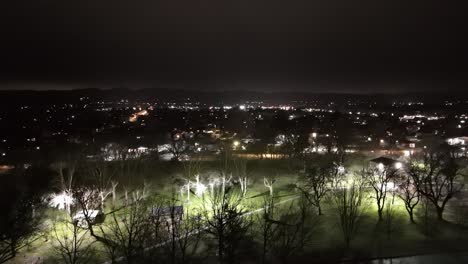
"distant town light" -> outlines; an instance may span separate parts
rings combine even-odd
[[[315,138],[317,137],[317,133],[313,132],[315,133],[312,133],[312,137]]]
[[[412,153],[412,151],[408,150],[404,150],[403,152],[405,157],[410,157]]]
[[[246,106],[244,105],[240,105],[239,108],[241,110],[246,110]]]

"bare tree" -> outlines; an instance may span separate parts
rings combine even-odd
[[[118,208],[106,214],[107,221],[103,224],[96,223],[92,215],[93,210],[100,208],[100,199],[98,193],[86,189],[76,190],[75,196],[85,220],[90,235],[103,245],[112,261],[115,261],[119,255],[123,257],[127,263],[133,263],[144,254],[144,248],[148,246],[152,232],[149,213],[150,209],[148,201],[146,200],[147,194],[146,185],[143,189],[134,191],[129,194],[129,200],[120,208]]]
[[[183,138],[171,137],[171,140],[168,148],[167,149],[173,156],[173,158],[172,159],[176,161],[180,161],[184,154],[189,150],[189,146],[187,143]]]
[[[322,216],[322,211],[321,202],[326,195],[330,190],[330,184],[331,178],[334,172],[332,167],[326,166],[316,166],[309,164],[305,168],[304,172],[305,182],[305,189],[301,189],[301,190],[309,202],[315,206],[318,210],[318,214]]]
[[[115,204],[115,192],[118,182],[114,181],[108,169],[104,166],[106,165],[102,165],[94,169],[91,173],[92,179],[95,184],[94,185],[99,195],[100,201],[100,206],[102,211],[104,211],[105,203],[108,197],[112,194],[112,201],[113,207]]]
[[[244,238],[251,224],[250,219],[244,216],[245,212],[241,207],[242,197],[231,187],[226,187],[225,191],[217,187],[214,192],[203,205],[203,214],[207,228],[207,233],[213,236],[216,242],[217,250],[217,255],[221,263],[231,263],[236,262],[236,256],[240,248],[240,243]]]
[[[277,209],[275,203],[275,198],[272,196],[265,196],[263,202],[262,207],[263,209],[262,214],[259,214],[258,223],[259,221],[259,228],[258,230],[262,240],[262,263],[266,262],[267,255],[270,251],[272,247],[273,241],[277,228],[277,226],[274,219],[277,217]]]
[[[397,178],[398,170],[394,166],[388,165],[389,166],[374,167],[376,168],[371,167],[363,168],[361,171],[361,175],[372,188],[374,191],[374,198],[376,202],[379,222],[383,220],[383,213],[386,202],[388,192],[390,191],[390,183],[396,182]]]
[[[52,169],[57,173],[58,177],[58,186],[63,197],[72,197],[73,191],[74,186],[76,181],[75,176],[77,161],[59,161],[51,165]],[[70,203],[64,201],[63,206],[69,214],[71,212]]]
[[[392,234],[396,229],[397,225],[396,220],[396,213],[394,209],[393,203],[389,200],[388,199],[384,212],[384,217],[383,221],[386,235],[387,235],[387,239],[390,239]]]
[[[192,159],[182,162],[184,170],[183,172],[183,176],[186,182],[185,186],[184,186],[187,193],[187,200],[190,201],[191,185],[192,187],[193,181],[194,180],[196,180],[198,186],[200,174],[202,169],[202,164],[200,159],[196,158],[192,158]]]
[[[411,177],[406,176],[399,184],[399,185],[396,192],[398,197],[402,200],[405,206],[406,211],[407,211],[410,218],[411,223],[415,223],[414,216],[414,210],[420,201],[420,194],[418,191],[416,186],[413,181]]]
[[[55,222],[52,228],[52,238],[55,243],[54,248],[64,263],[71,264],[79,264],[90,263],[94,254],[93,243],[89,238],[88,230],[80,227],[76,221],[73,221],[72,217],[69,217],[69,219]]]
[[[199,247],[203,235],[202,228],[202,217],[198,214],[193,214],[188,210],[184,211],[183,220],[181,213],[183,213],[176,209],[184,210],[182,207],[177,207],[175,202],[170,202],[169,213],[165,220],[160,219],[159,221],[163,231],[164,231],[161,236],[164,242],[162,248],[164,255],[168,256],[170,263],[185,263],[195,256]]]
[[[312,237],[312,234],[319,225],[318,217],[312,214],[311,209],[310,211],[309,201],[303,193],[297,201],[298,205],[298,218],[297,225],[299,226],[298,245],[298,250],[302,252],[306,247],[309,243]]]
[[[299,244],[298,242],[301,230],[301,219],[298,217],[295,203],[290,203],[288,207],[284,208],[281,212],[278,213],[276,220],[272,220],[275,225],[274,235],[272,241],[272,250],[273,254],[277,256],[284,261],[286,261],[286,258],[299,250]]]
[[[363,209],[362,205],[363,191],[363,181],[360,179],[354,179],[352,183],[348,186],[337,189],[332,192],[330,196],[336,210],[338,218],[338,223],[341,229],[343,235],[344,241],[346,246],[349,247],[351,242],[355,235],[359,227],[360,221],[362,215]]]
[[[11,211],[3,212],[0,222],[0,264],[14,258],[18,253],[21,250],[27,247],[39,237],[40,225],[42,218],[38,215],[34,216],[34,206],[39,207],[41,204],[32,197],[22,197],[13,205]]]
[[[264,178],[263,183],[264,181],[264,186],[268,188],[269,192],[269,195],[272,196],[273,196],[273,191],[274,191],[273,187],[276,180],[274,179],[269,178],[265,177]]]
[[[118,251],[123,255],[127,263],[133,263],[138,257],[143,255],[143,250],[148,245],[147,241],[150,234],[150,230],[148,222],[148,208],[143,201],[135,201],[134,203],[128,206],[123,210],[118,212],[114,212],[107,216],[110,220],[103,230],[107,237],[111,239],[116,243]]]
[[[191,180],[195,178],[195,176],[200,174],[202,170],[202,163],[200,159],[196,157],[194,157],[189,160],[182,163],[183,165],[184,173],[184,177]]]
[[[58,174],[59,180],[59,185],[61,190],[64,191],[72,191],[74,181],[74,177],[76,170],[76,161],[59,161],[51,165],[52,169]]]
[[[418,162],[412,162],[408,169],[408,173],[412,178],[416,186],[419,193],[424,196],[427,200],[433,204],[436,210],[438,219],[443,221],[443,212],[448,201],[457,193],[461,191],[463,187],[463,183],[461,180],[460,168],[455,159],[442,153],[433,152],[424,154],[422,161]]]
[[[262,241],[262,262],[267,262],[267,256],[271,254],[275,255],[285,261],[287,257],[298,252],[302,252],[310,241],[313,231],[319,226],[316,218],[311,216],[309,202],[303,194],[297,202],[291,201],[288,206],[281,208],[275,204],[275,198],[271,196],[265,196],[263,204],[263,212],[258,219],[259,224],[258,231]]]
[[[237,177],[240,185],[242,197],[245,197],[247,193],[248,179],[247,165],[246,160],[242,159],[237,159],[233,160],[234,173]]]

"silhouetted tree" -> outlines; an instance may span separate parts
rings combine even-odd
[[[77,221],[73,221],[72,216],[67,216],[68,219],[55,222],[52,227],[52,238],[54,243],[55,241],[54,249],[60,257],[64,264],[78,264],[91,263],[94,254],[93,241],[89,238],[88,230],[79,226]]]
[[[237,262],[236,257],[240,248],[241,241],[245,239],[247,232],[251,225],[250,219],[243,214],[247,213],[242,209],[241,205],[242,197],[231,187],[227,187],[223,190],[222,188],[216,188],[213,194],[211,194],[206,202],[204,202],[203,214],[207,228],[207,233],[213,236],[216,242],[217,251],[217,255],[221,263],[232,263]]]
[[[361,176],[365,179],[366,183],[370,185],[374,192],[374,198],[376,202],[379,222],[383,220],[383,211],[386,203],[387,195],[390,191],[390,187],[394,188],[394,184],[397,180],[398,170],[392,165],[387,165],[380,167],[369,167],[361,169]]]
[[[412,178],[416,186],[419,193],[424,196],[427,200],[433,204],[436,210],[438,219],[443,221],[443,212],[448,201],[463,188],[463,184],[459,166],[456,162],[454,158],[439,152],[429,152],[424,154],[422,160],[418,162],[412,162],[409,167],[407,172]]]
[[[363,210],[362,202],[363,194],[363,188],[364,184],[362,179],[354,179],[352,183],[348,186],[341,185],[342,187],[333,191],[330,196],[338,216],[338,223],[341,229],[346,247],[349,247],[351,242],[355,235],[359,227],[362,214]]]
[[[301,190],[310,203],[314,205],[318,210],[318,214],[322,216],[322,211],[321,202],[326,195],[330,190],[330,185],[329,185],[331,178],[333,175],[333,168],[327,164],[322,166],[318,164],[314,164],[308,163],[305,167],[304,178],[305,176],[305,188]]]
[[[265,196],[262,205],[262,213],[258,215],[258,220],[259,224],[258,228],[258,232],[261,238],[262,248],[262,263],[265,263],[267,258],[267,254],[271,251],[272,245],[274,242],[273,240],[276,234],[277,228],[278,227],[275,219],[277,216],[277,208],[275,202],[275,198],[272,196]]]
[[[42,196],[50,182],[51,171],[33,166],[27,170],[21,169],[15,169],[12,174],[1,175],[3,180],[0,186],[0,208],[1,212],[0,223],[0,264],[15,257],[20,251],[28,246],[41,235],[41,225],[44,215],[42,210],[45,206]]]
[[[403,202],[410,218],[411,223],[415,223],[414,216],[414,210],[420,201],[420,194],[417,189],[416,185],[414,183],[412,178],[408,176],[405,176],[400,182],[396,191],[397,195]]]

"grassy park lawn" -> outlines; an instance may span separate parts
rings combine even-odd
[[[465,250],[464,246],[468,241],[468,230],[461,226],[448,222],[442,222],[431,219],[426,221],[421,206],[417,207],[416,218],[417,224],[411,223],[402,202],[396,195],[390,194],[387,199],[391,204],[391,211],[386,212],[386,219],[382,222],[377,221],[377,210],[372,192],[368,190],[364,195],[362,216],[359,220],[358,230],[352,240],[350,248],[345,247],[338,217],[331,201],[325,198],[323,202],[323,215],[317,217],[313,205],[310,223],[313,227],[312,236],[302,255],[307,257],[329,261],[344,260],[357,257],[364,258],[371,258],[412,255]],[[263,177],[275,178],[274,195],[279,210],[287,210],[292,203],[296,203],[300,193],[295,187],[300,179],[296,173],[292,173],[291,164],[286,161],[252,161],[249,165],[249,184],[247,193],[241,204],[245,212],[258,210],[250,216],[255,222],[259,219],[253,215],[261,215],[264,199],[269,195],[269,191],[263,184]],[[127,179],[127,185],[135,183],[135,188],[144,181],[149,183],[149,196],[157,200],[172,197],[175,188],[170,184],[174,178],[182,177],[182,169],[170,163],[157,165],[140,171],[139,178]],[[38,256],[48,259],[58,256],[54,249],[53,232],[50,228],[44,228],[44,234],[10,263],[23,263],[32,256]],[[177,191],[178,200],[175,204],[184,206],[184,210],[196,214],[209,207],[208,194],[198,198],[193,192],[189,200],[184,192]],[[100,243],[95,242],[96,256],[93,264],[106,261],[104,249]],[[47,209],[48,218],[44,226],[52,226],[55,218],[65,214],[54,209]],[[348,172],[357,171],[361,166],[361,162],[351,159],[347,163]],[[208,175],[214,172],[216,166],[214,162],[207,162],[202,170]],[[95,240],[88,234],[86,234],[90,242]],[[260,241],[253,241],[254,246],[259,246]],[[106,218],[104,225],[111,219]],[[58,230],[63,230],[59,223]],[[206,181],[202,174],[201,180]],[[123,192],[118,194],[123,197]]]

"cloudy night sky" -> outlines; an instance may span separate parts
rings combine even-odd
[[[188,89],[231,89],[265,91],[289,90],[349,92],[462,91],[468,83],[467,48],[467,26],[466,9],[450,1],[316,1],[239,0],[233,1],[211,0],[131,1],[115,0],[67,1],[49,0],[17,1],[3,1],[0,5],[0,28],[1,32],[0,51],[0,89],[65,89],[91,87],[119,87],[140,88],[176,87]]]

